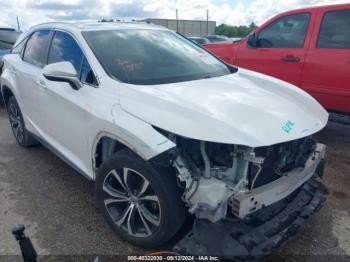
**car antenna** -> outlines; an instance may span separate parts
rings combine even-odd
[[[17,24],[18,32],[20,32],[20,27],[19,20],[18,16],[16,16]]]

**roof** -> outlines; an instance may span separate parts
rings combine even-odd
[[[343,8],[349,8],[350,6],[350,4],[348,3],[344,3],[342,4],[338,4],[320,5],[308,6],[300,8],[290,10],[280,13],[273,17],[275,17],[282,16],[287,14],[291,14],[299,12],[306,12],[314,10],[322,10],[330,8],[334,9]],[[269,19],[268,21],[270,21]]]
[[[152,24],[137,22],[77,22],[73,23],[65,22],[52,22],[48,23],[40,24],[31,29],[42,28],[49,28],[64,29],[68,29],[82,31],[108,30],[115,29],[145,29],[164,30],[168,30],[167,28],[160,26]]]

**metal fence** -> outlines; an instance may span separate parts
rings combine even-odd
[[[198,36],[211,35],[215,34],[216,22],[217,21],[210,21],[190,20],[186,20],[166,19],[148,18],[141,21],[154,24],[166,27],[170,29],[178,32],[186,36]]]

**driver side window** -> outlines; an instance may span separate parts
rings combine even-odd
[[[257,47],[268,48],[302,48],[304,45],[304,43],[308,29],[310,18],[310,13],[302,13],[300,14],[295,14],[286,16],[279,19],[273,22],[261,31],[259,33],[257,39]]]
[[[79,77],[82,82],[96,86],[98,85],[96,78],[81,49],[75,40],[72,36],[64,32],[56,31],[54,35],[48,57],[48,64],[50,64],[58,62],[67,61],[71,62],[75,69],[79,75]]]

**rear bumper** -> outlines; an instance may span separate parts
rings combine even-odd
[[[182,239],[173,249],[180,254],[203,255],[214,255],[222,257],[236,257],[246,258],[263,256],[287,242],[310,217],[319,210],[326,199],[328,192],[327,188],[323,185],[318,173],[323,165],[321,162],[314,175],[289,196],[242,219],[236,219],[221,221],[213,223],[203,220],[197,220],[193,227],[193,230]]]

